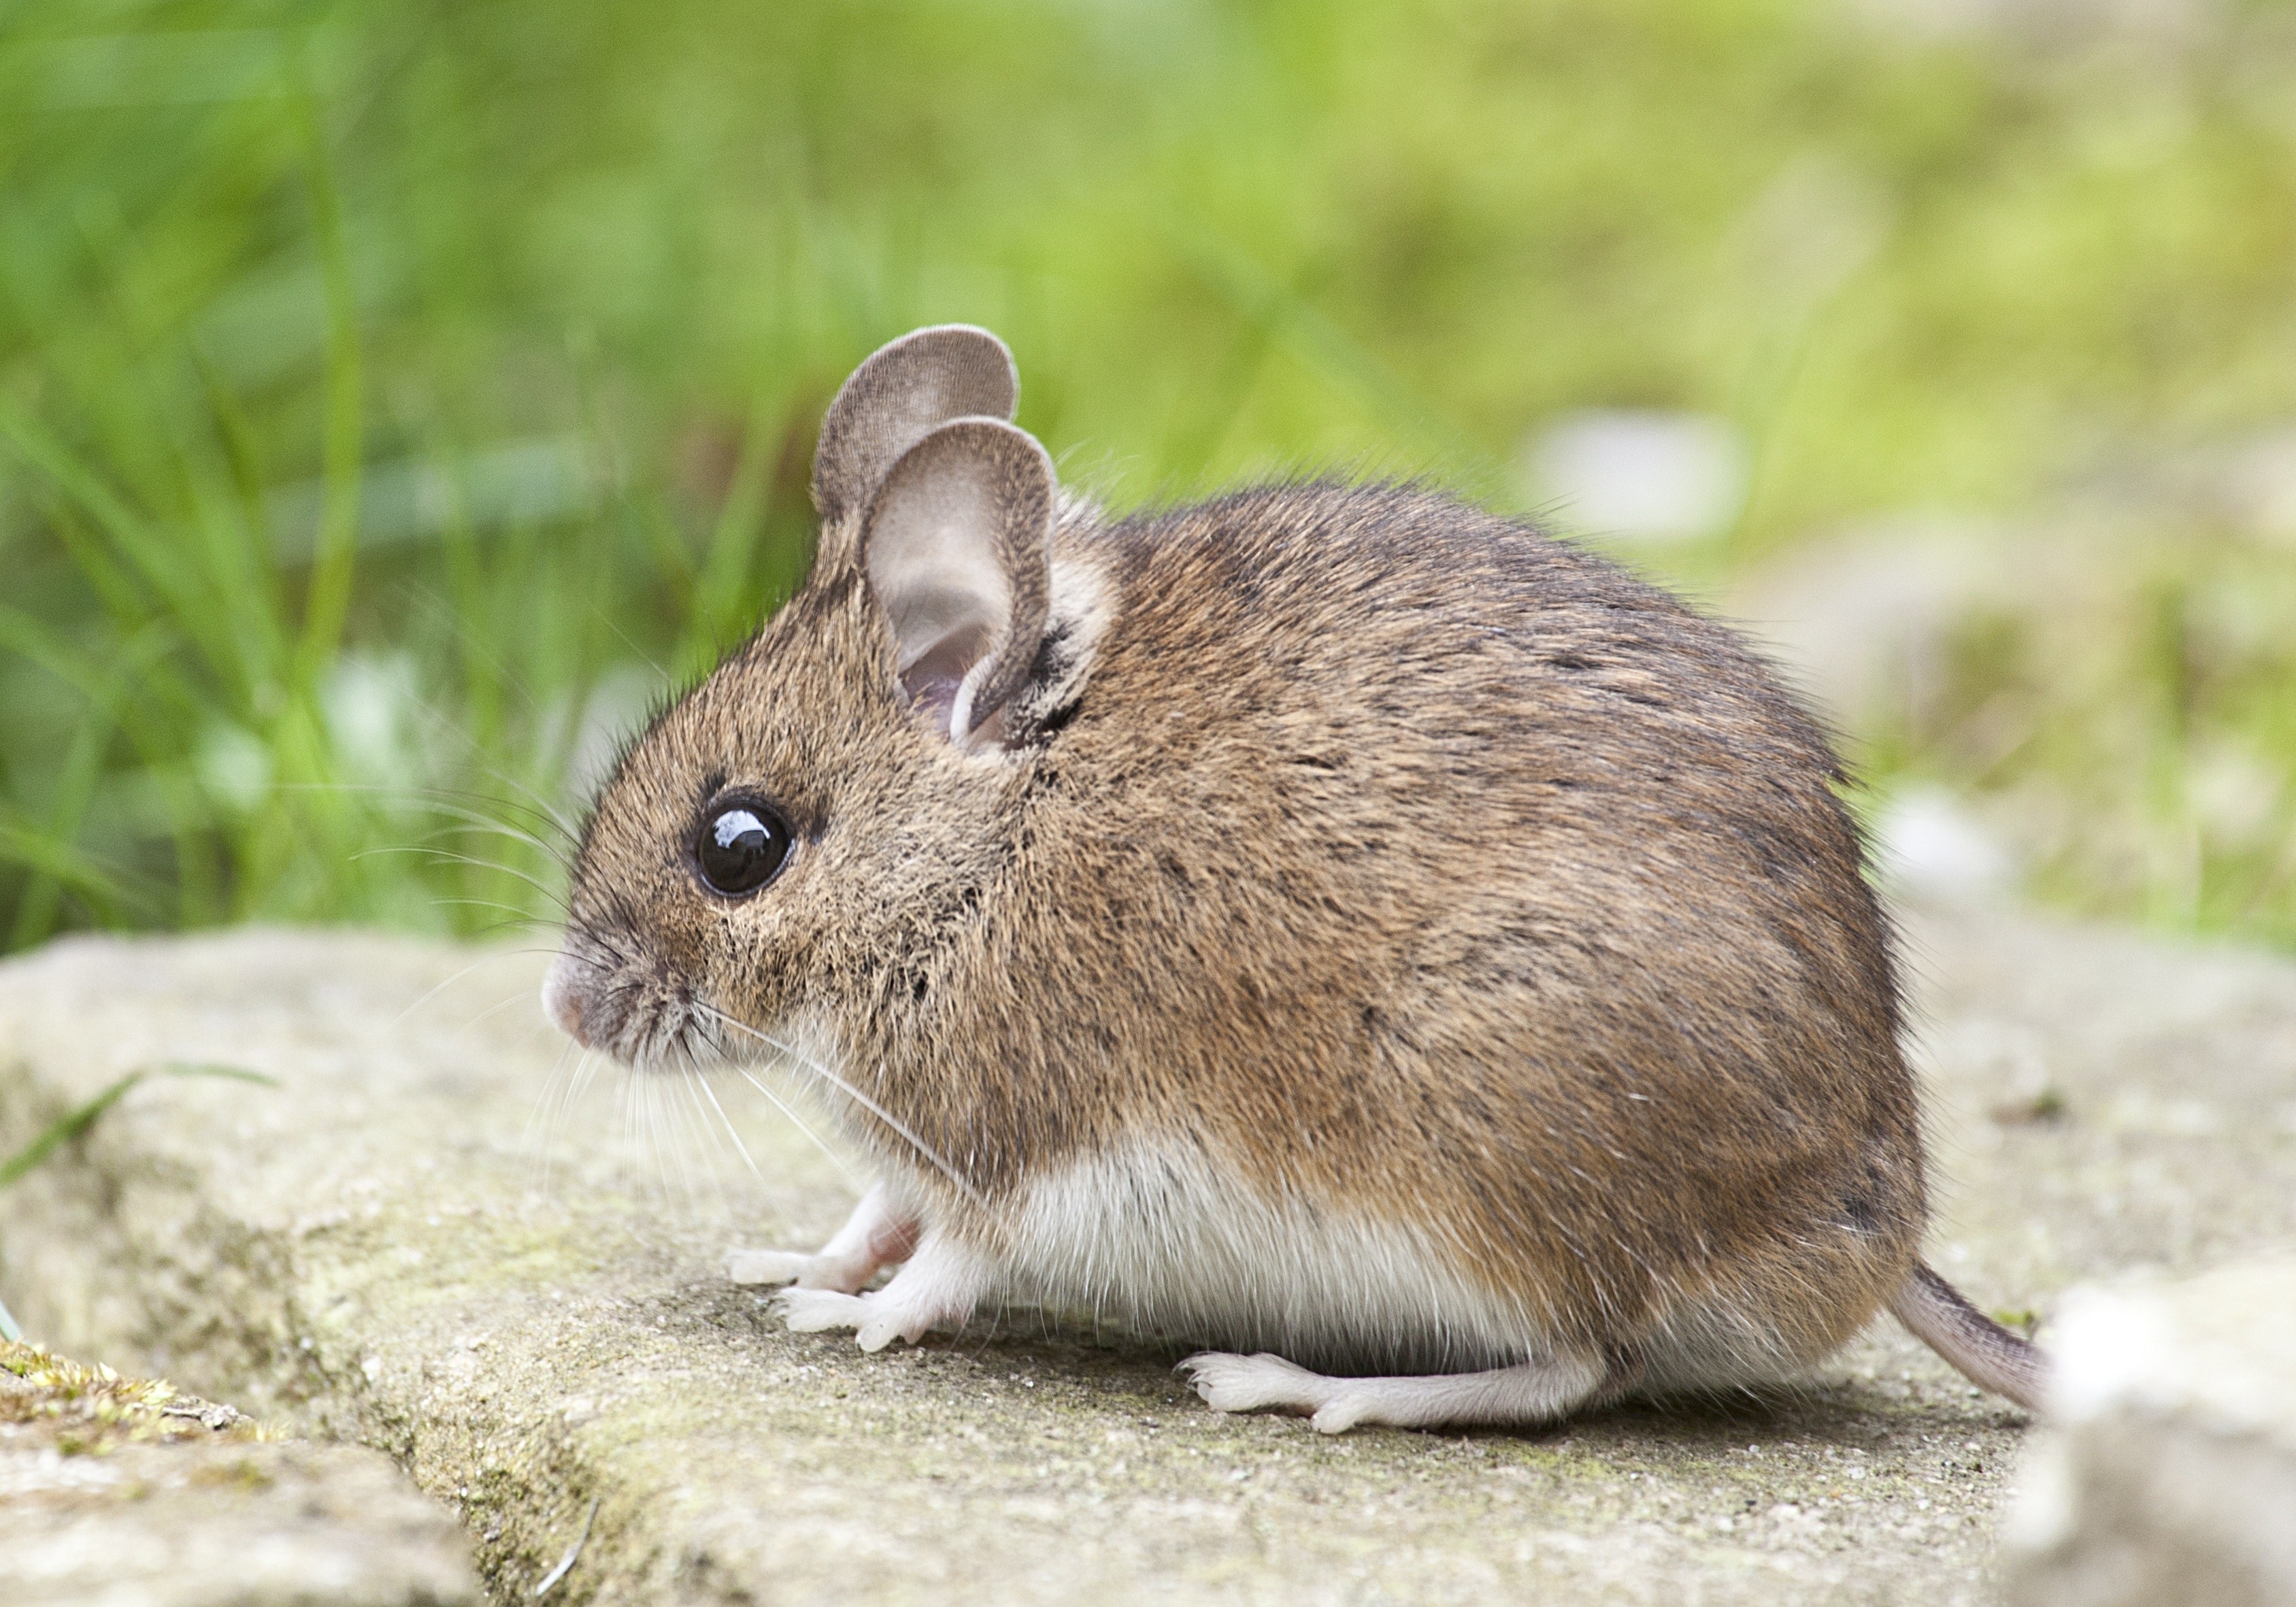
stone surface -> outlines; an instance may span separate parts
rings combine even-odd
[[[467,1559],[468,1545],[447,1511],[417,1493],[385,1456],[365,1447],[292,1442],[229,1447],[135,1447],[96,1458],[0,1453],[0,1517],[7,1539],[0,1547],[0,1599],[13,1607],[475,1607],[483,1599]]]
[[[2053,1427],[2031,1450],[2020,1505],[2009,1527],[2015,1600],[2034,1607],[2272,1607],[2296,1601],[2296,1258],[2231,1268],[2165,1286],[2076,1290],[2068,1297],[2055,1338],[2062,1367],[2052,1394]]]
[[[19,1346],[0,1345],[0,1602],[10,1607],[475,1607],[481,1599],[465,1538],[445,1509],[417,1493],[388,1458],[366,1447],[286,1443],[234,1409],[179,1394],[163,1382],[119,1378]]]
[[[34,1334],[143,1367],[311,1432],[381,1447],[462,1514],[494,1600],[522,1599],[587,1535],[549,1600],[651,1602],[1480,1601],[1531,1596],[1555,1603],[1980,1603],[1994,1595],[1994,1527],[2024,1423],[1884,1323],[1806,1386],[1729,1399],[1632,1406],[1535,1434],[1314,1436],[1294,1421],[1212,1416],[1171,1378],[1172,1351],[1018,1313],[922,1348],[865,1358],[840,1340],[782,1333],[757,1297],[717,1275],[726,1243],[807,1243],[835,1226],[852,1186],[741,1079],[714,1085],[757,1169],[746,1168],[701,1089],[583,1066],[542,1023],[531,996],[541,958],[334,933],[242,931],[184,941],[74,940],[0,969],[0,1147],[133,1067],[220,1062],[272,1074],[276,1089],[209,1078],[147,1080],[78,1144],[12,1191],[0,1226],[0,1283]],[[2138,1267],[2190,1268],[2296,1240],[2296,966],[1979,912],[1919,922],[1912,935],[1939,1163],[1933,1260],[1988,1308],[2038,1308],[2075,1282]]]

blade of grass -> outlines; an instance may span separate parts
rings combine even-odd
[[[151,1073],[142,1069],[118,1079],[89,1101],[49,1125],[27,1145],[0,1163],[0,1189],[20,1179],[58,1148],[85,1134],[102,1114]],[[158,1075],[178,1077],[211,1077],[276,1086],[276,1078],[242,1068],[216,1063],[171,1062],[159,1068]],[[4,1302],[0,1300],[0,1340],[19,1343],[23,1341],[22,1331]]]
[[[143,1068],[119,1078],[90,1100],[52,1122],[15,1154],[0,1162],[0,1189],[17,1182],[58,1148],[80,1137],[111,1107],[138,1084],[152,1076],[218,1078],[276,1087],[276,1079],[263,1073],[220,1063],[170,1062],[155,1070]]]
[[[279,1080],[271,1075],[222,1062],[169,1062],[160,1067],[160,1075],[180,1078],[200,1077],[240,1081],[266,1087],[278,1087]]]
[[[123,647],[70,742],[45,825],[46,837],[61,847],[69,848],[78,835],[100,781],[105,755],[121,722],[122,711],[151,661],[172,646],[174,634],[164,622],[156,621]],[[11,947],[24,948],[49,934],[56,913],[62,885],[52,871],[37,871],[20,899],[16,923],[10,939]]]
[[[769,476],[782,433],[781,419],[762,403],[751,407],[733,478],[727,487],[694,590],[693,616],[698,627],[709,635],[708,647],[721,652],[754,627],[745,593],[758,537],[768,510]]]
[[[1443,469],[1464,480],[1471,492],[1494,499],[1507,496],[1511,482],[1505,465],[1456,428],[1310,299],[1259,263],[1250,252],[1218,235],[1200,232],[1180,240],[1175,251],[1244,319],[1258,327],[1337,389],[1352,393],[1435,456]]]
[[[182,565],[166,540],[97,472],[89,467],[55,434],[15,407],[0,404],[0,439],[13,447],[18,455],[87,516],[120,552],[124,553],[145,582],[181,611],[194,610],[196,603]],[[117,610],[127,604],[128,597],[113,578],[106,589],[118,591]],[[86,566],[92,580],[103,585],[108,575],[101,566]]]
[[[0,817],[0,862],[12,863],[50,876],[86,896],[113,914],[123,907],[134,907],[137,901],[103,869],[70,847],[58,843],[41,830]]]
[[[205,535],[209,565],[218,581],[218,594],[229,613],[242,698],[251,701],[283,674],[286,652],[281,620],[283,615],[254,430],[215,366],[195,348],[191,358],[206,402],[208,431],[221,472],[200,473],[191,450],[185,450],[185,484],[191,489],[195,527]]]
[[[297,137],[300,143],[326,307],[327,345],[322,449],[323,508],[307,594],[304,629],[297,658],[296,686],[307,696],[340,645],[349,607],[360,506],[364,427],[362,358],[355,289],[332,161],[306,63],[299,52],[294,57],[291,99]]]
[[[0,1163],[0,1188],[4,1188],[21,1178],[58,1148],[85,1134],[102,1114],[148,1075],[140,1070],[119,1078],[89,1101],[51,1123],[27,1145]]]

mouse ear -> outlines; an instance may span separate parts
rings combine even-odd
[[[988,727],[1033,667],[1046,627],[1049,604],[1048,544],[1056,506],[1056,481],[1051,460],[1031,435],[999,419],[977,417],[951,421],[929,432],[894,463],[878,485],[861,525],[861,551],[871,588],[892,631],[898,671],[908,698],[960,745]]]
[[[972,325],[950,324],[916,330],[882,347],[858,367],[841,387],[824,418],[814,461],[812,492],[827,541],[843,539],[841,521],[862,508],[893,463],[931,430],[951,419],[975,415],[1010,420],[1017,402],[1018,375],[1010,350],[993,333]]]

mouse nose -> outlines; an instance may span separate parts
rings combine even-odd
[[[562,952],[553,962],[542,987],[542,1002],[545,1013],[570,1037],[585,1047],[591,1046],[586,1032],[578,996],[580,968],[569,954]]]

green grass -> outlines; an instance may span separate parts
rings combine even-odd
[[[0,1156],[0,1191],[4,1191],[63,1146],[83,1136],[111,1108],[151,1075],[175,1077],[215,1077],[275,1086],[274,1079],[260,1073],[228,1066],[175,1063],[132,1071],[116,1079],[90,1100],[52,1121],[14,1154]],[[0,1341],[20,1343],[23,1333],[4,1301],[0,1301]]]
[[[0,932],[15,947],[72,926],[178,926],[262,915],[472,930],[548,910],[550,812],[572,806],[584,762],[657,686],[702,668],[802,575],[811,430],[839,376],[881,340],[920,322],[964,317],[998,328],[1023,362],[1022,421],[1119,504],[1305,465],[1436,474],[1490,502],[1521,506],[1511,467],[1526,430],[1570,406],[1662,405],[1720,414],[1753,443],[1754,494],[1734,529],[1668,563],[1710,588],[1872,514],[1939,505],[2029,517],[2092,471],[2296,416],[2296,10],[2255,0],[2187,41],[2066,46],[1894,36],[1847,1],[890,0],[823,4],[14,0],[0,11]],[[1936,699],[1856,736],[1878,776],[1932,775],[1991,798],[2032,841],[2041,890],[2079,906],[2296,942],[2296,560],[2203,507],[2098,545],[2103,585],[2063,619],[2054,597],[1958,626]]]

